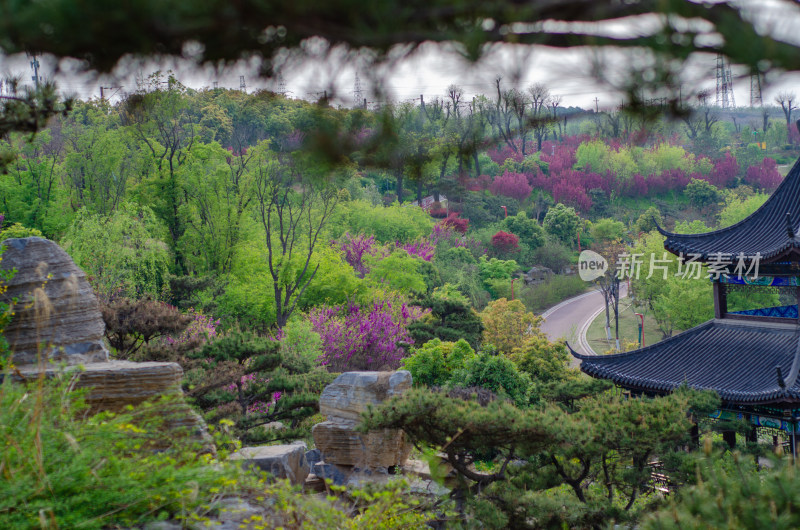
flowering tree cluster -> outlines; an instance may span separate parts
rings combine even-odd
[[[523,202],[532,193],[532,188],[528,181],[528,177],[524,174],[520,173],[515,173],[506,171],[500,176],[496,177],[494,181],[489,186],[490,192],[495,195],[500,195],[516,199]]]
[[[736,157],[729,152],[717,160],[697,159],[685,152],[673,139],[636,156],[617,139],[599,140],[583,136],[564,137],[561,143],[543,142],[540,160],[548,165],[545,172],[536,167],[521,173],[506,172],[491,183],[489,189],[492,193],[524,200],[530,195],[529,189],[541,189],[550,193],[555,201],[585,212],[593,206],[590,190],[601,190],[607,197],[613,195],[631,197],[658,196],[672,191],[683,190],[692,179],[704,180],[719,188],[730,187],[740,172]],[[764,189],[776,186],[775,172],[763,165],[751,172],[753,184]],[[506,147],[489,153],[496,158],[506,153],[510,148]],[[582,147],[581,166],[578,159],[578,147]],[[510,156],[511,161],[518,161],[519,156]]]
[[[310,311],[309,318],[315,332],[319,333],[323,344],[323,353],[319,362],[333,372],[361,370],[396,369],[407,352],[406,348],[414,343],[408,332],[407,324],[423,315],[419,308],[409,307],[405,303],[394,304],[390,301],[381,301],[367,307],[351,304],[344,306],[319,306]]]
[[[781,175],[777,168],[777,162],[771,158],[765,157],[760,164],[748,168],[746,172],[745,181],[749,184],[758,189],[765,190],[773,190],[781,183]]]
[[[474,255],[484,255],[486,251],[482,243],[471,236],[465,236],[461,230],[453,226],[448,223],[440,222],[433,227],[430,239],[434,246],[445,245],[451,248],[466,248],[471,251]],[[468,220],[457,219],[457,221],[466,221]]]

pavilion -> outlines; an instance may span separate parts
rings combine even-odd
[[[800,320],[798,316],[800,265],[800,159],[768,200],[755,212],[737,224],[704,234],[676,234],[657,228],[665,237],[665,249],[682,258],[682,265],[693,261],[707,264],[713,276],[714,318],[689,330],[655,344],[629,352],[606,355],[583,355],[572,350],[572,354],[582,361],[581,370],[591,376],[609,380],[637,395],[664,395],[684,384],[697,389],[709,389],[717,392],[722,400],[722,410],[715,415],[721,419],[744,419],[752,425],[748,440],[756,441],[756,428],[785,431],[794,441],[800,441]],[[739,305],[747,305],[748,297],[758,300],[758,294],[766,293],[780,304],[767,307],[728,308],[733,292]],[[735,432],[723,433],[728,444],[735,444]],[[797,443],[791,443],[792,453],[796,451]]]

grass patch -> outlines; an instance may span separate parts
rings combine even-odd
[[[630,298],[625,298],[620,301],[619,325],[620,329],[620,342],[623,347],[626,342],[633,343],[638,343],[639,337],[639,317],[634,314],[635,310],[630,305]],[[601,312],[590,325],[587,331],[587,342],[596,353],[603,353],[614,347],[614,340],[608,341],[606,337],[605,324],[605,312]],[[662,340],[662,334],[655,321],[650,315],[646,313],[644,340],[646,346]],[[614,326],[613,311],[611,311],[611,333],[614,337]]]
[[[587,291],[592,285],[582,280],[576,275],[569,276],[559,275],[554,275],[551,279],[543,283],[536,285],[520,287],[517,297],[526,307],[530,311],[538,313],[561,302],[571,297]]]

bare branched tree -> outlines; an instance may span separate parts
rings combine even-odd
[[[299,300],[314,278],[319,268],[319,264],[312,265],[312,256],[324,228],[338,201],[338,194],[336,188],[323,181],[304,177],[289,155],[279,160],[274,153],[266,152],[259,156],[257,163],[255,188],[256,208],[264,230],[267,252],[266,260],[273,287],[276,316],[276,328],[282,329],[297,306]]]

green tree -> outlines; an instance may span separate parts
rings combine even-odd
[[[338,191],[323,180],[316,180],[309,175],[304,175],[296,160],[287,158],[280,161],[272,154],[263,152],[255,162],[257,170],[254,191],[256,199],[256,208],[263,230],[267,251],[265,258],[272,285],[272,293],[275,306],[275,324],[278,329],[283,328],[296,308],[298,302],[318,271],[320,265],[312,266],[313,253],[328,220],[338,201]],[[298,186],[303,192],[295,191]]]
[[[535,219],[529,219],[524,211],[520,211],[514,216],[509,217],[504,220],[505,227],[510,232],[516,235],[520,238],[520,242],[526,244],[531,250],[535,250],[544,244],[546,238],[544,230]]]
[[[431,340],[414,350],[412,355],[401,360],[403,367],[411,372],[413,380],[415,386],[444,386],[450,383],[455,372],[463,368],[465,363],[475,356],[475,352],[465,340],[461,339],[456,342],[444,342],[437,338]]]
[[[568,207],[560,203],[550,208],[544,218],[542,225],[546,232],[568,245],[573,245],[578,237],[578,233],[582,225],[581,219],[572,207]]]
[[[703,180],[693,178],[684,190],[690,201],[695,207],[700,208],[712,205],[718,202],[720,198],[719,190],[713,185]]]
[[[333,378],[326,370],[314,367],[314,363],[307,358],[282,354],[279,343],[244,332],[231,332],[207,344],[200,350],[189,355],[199,360],[204,372],[203,377],[188,393],[202,409],[210,413],[210,420],[215,421],[225,418],[233,420],[237,436],[247,443],[257,443],[308,435],[300,430],[300,422],[318,411],[318,394]],[[286,429],[267,429],[265,425],[278,421],[285,423]]]
[[[75,220],[64,235],[62,246],[86,273],[91,284],[102,295],[109,296],[114,293],[136,299],[148,295],[164,300],[169,294],[169,274],[172,261],[169,248],[165,241],[169,236],[163,224],[148,207],[139,207],[126,202],[109,216],[93,214],[85,210],[79,211]]]
[[[527,311],[523,303],[519,300],[509,300],[502,298],[489,303],[480,314],[484,327],[483,337],[484,343],[493,345],[501,353],[511,353],[514,349],[522,346],[527,338],[536,334],[542,319],[532,313]]]
[[[435,338],[447,341],[455,342],[459,340],[465,340],[472,348],[477,349],[480,345],[483,329],[483,324],[480,317],[466,297],[450,284],[445,284],[441,289],[437,288],[429,295],[420,298],[415,302],[422,308],[430,309],[430,313],[421,318],[409,324],[408,329],[417,344],[425,343]]]

